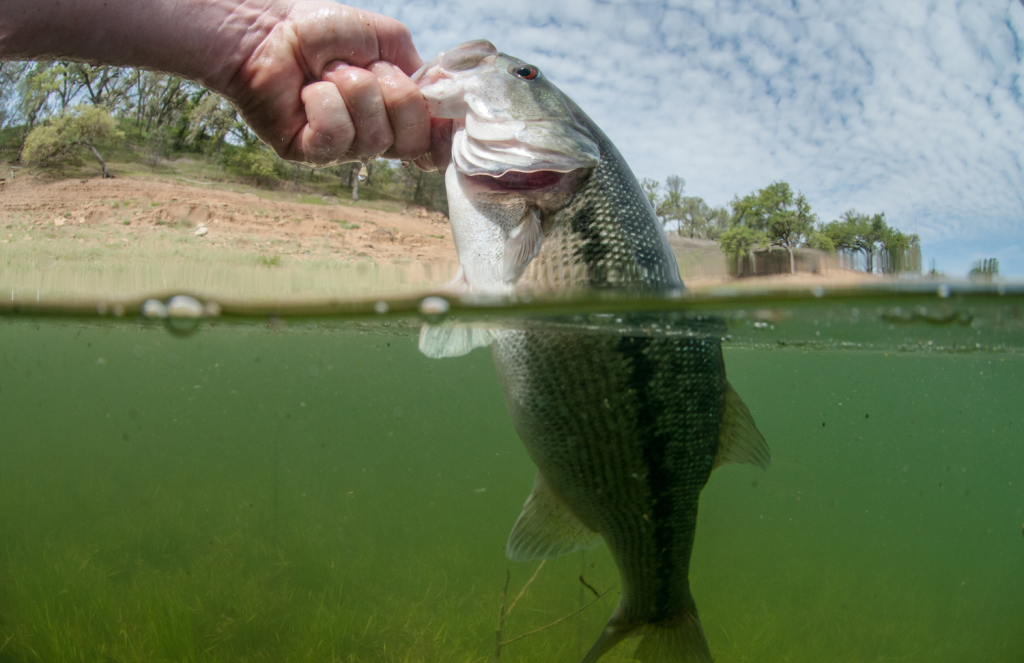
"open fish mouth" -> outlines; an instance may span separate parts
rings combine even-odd
[[[433,118],[452,120],[451,160],[460,173],[474,178],[484,176],[496,179],[492,186],[508,191],[533,191],[558,185],[576,170],[595,167],[601,158],[597,143],[574,114],[574,107],[557,88],[550,84],[537,67],[498,51],[487,41],[473,41],[442,52],[411,77],[419,84]]]
[[[471,175],[467,177],[474,186],[494,191],[521,192],[541,192],[558,189],[570,179],[575,180],[576,171],[564,172],[544,170],[530,172],[510,171],[500,176],[480,175]]]

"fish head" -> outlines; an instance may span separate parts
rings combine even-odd
[[[481,188],[523,194],[563,187],[597,165],[600,159],[599,145],[563,93],[549,81],[536,66],[498,51],[489,41],[471,41],[440,53],[413,75],[427,101],[431,116],[452,122],[450,165]]]

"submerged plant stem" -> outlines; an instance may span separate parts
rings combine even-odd
[[[610,588],[593,599],[585,605],[575,611],[556,620],[546,625],[515,637],[503,642],[499,643],[499,647],[503,647],[532,635],[539,633],[560,623],[578,614],[598,601],[612,589]]]
[[[511,612],[515,606],[525,593],[528,588],[536,578],[546,562],[546,559],[542,560],[530,578],[524,585],[517,596],[509,607],[505,613],[506,618]],[[506,583],[506,590],[507,588],[507,581]]]

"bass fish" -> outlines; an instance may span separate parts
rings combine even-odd
[[[577,318],[521,322],[508,329],[476,329],[442,325],[423,328],[420,349],[431,357],[453,356],[490,344],[513,423],[539,473],[506,545],[507,555],[513,562],[555,557],[588,548],[600,537],[608,546],[620,573],[621,595],[616,609],[582,663],[593,663],[629,635],[642,636],[633,656],[648,663],[706,663],[712,661],[688,580],[699,495],[713,468],[728,462],[748,462],[767,469],[770,453],[746,406],[726,380],[720,340],[725,325],[719,320],[670,313],[621,316],[612,330]],[[661,293],[682,288],[675,260],[653,209],[620,154],[588,117],[534,66],[497,51],[489,42],[477,41],[441,53],[416,75],[434,117],[451,120],[450,159],[437,164],[445,170],[451,223],[462,268],[452,286],[470,292],[509,292],[516,288],[596,288]]]

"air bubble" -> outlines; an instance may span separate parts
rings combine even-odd
[[[940,298],[948,298],[951,292],[949,284],[940,284],[937,289],[937,293]]]
[[[376,313],[381,314],[386,314],[389,310],[389,304],[385,301],[381,300],[374,303],[373,308]]]
[[[162,319],[167,317],[167,308],[164,303],[156,299],[148,299],[143,304],[141,310],[143,316],[147,318],[155,318]]]
[[[203,305],[197,300],[189,296],[179,295],[171,298],[167,303],[167,316],[173,318],[198,318],[202,316],[203,312]]]
[[[435,323],[443,320],[450,310],[450,306],[447,300],[438,296],[431,296],[422,300],[419,307],[420,314],[429,322]]]
[[[199,301],[189,296],[179,295],[171,298],[166,304],[168,330],[175,334],[182,335],[188,335],[194,333],[198,328],[200,319],[204,312],[204,307]]]

